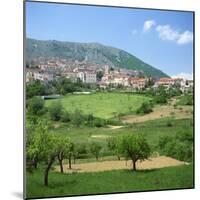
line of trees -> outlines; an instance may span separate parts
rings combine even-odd
[[[54,81],[43,82],[39,80],[33,81],[33,82],[26,85],[26,95],[27,99],[36,96],[46,95],[55,94],[59,94],[64,95],[68,93],[84,91],[89,90],[94,90],[99,88],[97,84],[93,84],[83,83],[81,81],[73,82],[69,79],[65,78],[59,78],[57,79],[52,80]]]
[[[55,102],[51,102],[53,103],[48,107],[45,107],[44,104],[45,101],[40,97],[33,97],[27,101],[27,116],[30,117],[40,117],[44,115],[44,114],[52,120],[55,121],[60,121],[66,123],[70,123],[77,127],[81,126],[82,125],[86,125],[90,127],[103,127],[107,125],[108,124],[114,123],[115,122],[111,120],[107,120],[95,117],[91,114],[85,114],[80,110],[76,110],[72,113],[65,111],[62,105],[59,101]]]
[[[46,121],[43,120],[38,122],[37,124],[33,124],[29,123],[27,127],[27,135],[26,150],[27,170],[31,171],[38,168],[38,162],[44,166],[44,185],[48,187],[48,178],[49,172],[53,164],[57,161],[60,167],[60,172],[63,173],[64,171],[63,166],[63,162],[66,158],[68,161],[69,167],[67,168],[72,169],[72,161],[74,161],[74,165],[76,159],[80,158],[84,158],[88,156],[88,154],[92,155],[98,160],[102,146],[95,142],[90,143],[86,144],[82,143],[83,144],[74,143],[68,138],[58,135],[54,134],[52,130],[52,126]]]

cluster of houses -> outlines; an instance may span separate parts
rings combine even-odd
[[[63,77],[70,79],[74,82],[80,81],[84,83],[97,84],[102,88],[106,89],[108,87],[116,87],[121,86],[138,90],[143,90],[147,88],[150,81],[152,88],[157,88],[162,85],[167,89],[176,85],[180,85],[179,86],[183,93],[193,88],[193,80],[188,80],[181,78],[171,78],[167,77],[161,78],[152,78],[143,76],[143,72],[142,71],[122,69],[117,69],[111,68],[107,65],[100,67],[89,65],[85,63],[76,63],[72,65],[68,66],[62,62],[58,63],[52,62],[48,62],[46,63],[42,63],[36,68],[26,68],[26,83],[30,83],[35,80],[46,81],[51,81],[56,78]],[[97,79],[97,74],[100,70],[103,75],[101,80]]]
[[[116,87],[120,85],[124,87],[128,87],[133,89],[142,90],[148,87],[149,82],[151,82],[152,86],[152,88],[156,89],[157,88],[160,86],[164,86],[167,89],[174,86],[179,86],[181,91],[184,92],[186,92],[192,89],[193,87],[193,82],[192,80],[188,80],[181,78],[173,78],[167,77],[159,78],[145,77],[135,76],[131,76],[125,73],[123,73],[119,71],[109,71],[109,67],[107,66],[105,66],[105,72],[100,83],[100,87],[102,88],[106,88],[109,86]]]

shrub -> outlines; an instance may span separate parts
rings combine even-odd
[[[73,124],[77,126],[78,128],[84,121],[84,117],[81,111],[79,110],[75,110],[75,111],[72,116],[72,120]]]
[[[69,114],[66,110],[65,112],[63,112],[61,116],[61,120],[62,122],[66,122],[66,123],[71,121],[71,119],[70,112]]]
[[[145,102],[143,102],[141,106],[137,109],[136,113],[139,114],[147,114],[153,111],[152,108],[152,104]]]
[[[63,108],[61,103],[59,102],[54,102],[50,105],[49,110],[50,118],[55,121],[59,121],[61,119],[62,113]]]
[[[159,104],[163,104],[167,103],[167,99],[166,96],[162,95],[164,96],[156,96],[154,99],[155,103]]]
[[[166,123],[167,127],[172,127],[172,122],[171,121],[167,121],[167,125]]]
[[[40,97],[34,97],[28,101],[28,112],[34,115],[41,115],[45,112],[44,105],[44,100]]]
[[[175,136],[168,136],[160,137],[159,142],[159,147],[162,153],[168,156],[184,161],[191,161],[193,156],[193,138],[192,134],[188,131],[178,132]]]

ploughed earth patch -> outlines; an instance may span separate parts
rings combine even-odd
[[[177,119],[188,118],[192,117],[192,107],[190,106],[180,106],[177,108],[175,108],[171,105],[165,105],[161,106],[156,106],[153,108],[153,112],[149,113],[150,114],[140,115],[128,115],[120,118],[124,122],[131,123],[144,122],[146,121],[158,119],[166,117],[173,117]]]
[[[64,164],[64,171],[65,173],[82,172],[96,172],[113,170],[124,169],[132,169],[132,161],[130,160],[127,161],[123,160],[116,160],[114,161],[101,161],[88,163],[74,164],[72,165],[72,169],[70,169],[68,168],[68,164]],[[138,161],[136,164],[136,168],[139,169],[145,169],[143,170],[149,169],[153,169],[166,167],[182,165],[188,163],[174,159],[170,157],[164,156],[157,156],[159,157],[150,158],[149,160],[141,161],[143,162]],[[55,171],[60,171],[60,167],[59,166],[55,166]]]

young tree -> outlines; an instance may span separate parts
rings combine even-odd
[[[58,137],[57,138],[57,144],[58,150],[58,154],[57,156],[60,167],[60,172],[62,173],[64,172],[63,167],[63,160],[67,155],[68,151],[67,153],[69,143],[69,139],[68,138]]]
[[[57,140],[54,134],[49,132],[49,127],[50,127],[46,122],[40,121],[42,122],[39,122],[35,130],[34,137],[32,142],[29,146],[27,150],[27,154],[30,156],[38,155],[39,160],[44,161],[44,162],[46,165],[44,173],[44,185],[47,186],[48,186],[48,178],[49,172],[53,163],[54,163],[55,159],[58,154],[58,146]]]
[[[84,116],[83,116],[81,111],[79,110],[75,110],[74,114],[73,115],[73,123],[78,127],[82,124],[84,120]]]
[[[151,153],[150,147],[146,140],[142,135],[136,134],[127,134],[129,135],[124,135],[121,139],[120,149],[122,153],[123,153],[125,157],[129,157],[132,161],[133,165],[133,170],[136,170],[136,162],[139,160],[143,160],[148,159],[149,155],[150,157],[150,151]]]
[[[120,142],[119,138],[110,138],[108,141],[108,148],[111,152],[112,151],[113,154],[117,156],[117,157],[119,161],[121,156],[120,147],[119,149]]]
[[[62,104],[59,102],[54,102],[50,105],[49,110],[49,112],[51,119],[55,121],[59,121],[61,118],[63,110]]]
[[[98,162],[99,155],[102,148],[98,143],[92,142],[90,145],[90,150],[91,154],[93,154]]]
[[[66,149],[66,155],[68,159],[69,167],[69,169],[72,169],[71,164],[72,157],[74,153],[74,147],[75,149],[74,143],[73,143],[69,141]]]

